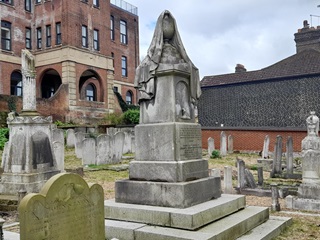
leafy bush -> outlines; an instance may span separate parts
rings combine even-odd
[[[210,158],[214,158],[212,159],[216,158],[220,158],[220,152],[217,150],[213,150],[211,154]]]
[[[137,109],[131,109],[127,110],[127,111],[123,113],[123,122],[126,124],[137,124],[139,123],[140,111]]]
[[[0,149],[3,150],[5,143],[8,141],[9,137],[9,129],[7,128],[1,128],[0,131]]]

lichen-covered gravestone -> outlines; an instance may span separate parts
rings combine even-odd
[[[105,240],[104,217],[104,196],[102,187],[97,184],[88,185],[83,178],[76,174],[66,173],[61,173],[51,178],[43,187],[40,194],[28,194],[21,202],[19,206],[20,226],[20,240],[41,240],[45,239],[50,240]]]

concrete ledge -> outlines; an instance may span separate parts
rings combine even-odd
[[[134,223],[121,221],[105,220],[105,235],[106,239],[111,239],[115,237],[118,239],[125,240],[131,240],[135,239],[134,236],[134,231],[142,227],[147,226],[144,224]]]
[[[121,203],[128,203],[146,205],[181,208],[189,207],[221,196],[221,182],[220,177],[210,177],[187,182],[176,183],[160,182],[134,181],[130,180],[124,180],[116,181],[115,186],[115,201]],[[144,193],[142,194],[136,194],[138,193]]]
[[[220,198],[216,199],[190,207],[189,208],[179,209],[164,207],[118,203],[113,200],[105,200],[105,216],[107,219],[111,219],[134,222],[144,223],[154,225],[171,227],[185,229],[194,230],[237,211],[245,207],[245,196],[241,195],[232,195],[222,194]]]
[[[286,197],[286,207],[289,209],[305,210],[312,211],[320,211],[320,200],[318,199],[311,199],[295,197],[294,197],[290,195]]]
[[[250,231],[245,235],[244,235],[237,239],[238,240],[258,240],[256,239],[263,240],[270,240],[278,236],[286,227],[291,225],[292,223],[292,219],[287,217],[283,217],[271,216],[269,220]]]

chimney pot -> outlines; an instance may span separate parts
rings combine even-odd
[[[235,68],[235,72],[237,73],[242,72],[246,72],[247,71],[245,67],[243,67],[245,66],[241,64],[237,64]]]

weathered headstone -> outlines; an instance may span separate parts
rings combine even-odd
[[[105,240],[104,213],[104,196],[102,187],[97,184],[88,185],[78,174],[62,173],[51,178],[43,187],[39,194],[29,194],[23,198],[19,206],[20,232],[20,240],[41,240],[45,239],[66,240],[78,240],[82,239],[91,240]]]
[[[80,131],[75,133],[75,153],[77,158],[82,158],[82,145],[84,138],[85,140],[86,134],[86,133]]]
[[[111,163],[111,159],[110,152],[111,151],[110,146],[110,136],[106,134],[103,134],[98,136],[96,141],[97,145],[96,149],[97,153],[97,165],[106,164]]]
[[[289,136],[287,140],[286,147],[286,166],[287,174],[293,174],[293,140],[291,136]]]
[[[224,169],[224,193],[227,194],[231,194],[233,189],[232,184],[232,167],[230,166],[225,166]]]
[[[245,188],[246,184],[245,175],[245,162],[243,160],[239,159],[237,159],[237,163],[238,179],[238,186],[237,184],[238,189],[242,189]]]
[[[75,133],[73,129],[68,129],[66,132],[66,144],[68,148],[74,148],[75,146],[76,139],[75,137]]]
[[[230,135],[228,137],[228,153],[233,153],[233,137],[234,136]]]
[[[246,182],[249,188],[253,188],[253,189],[257,187],[255,180],[252,173],[249,171],[251,170],[245,169],[245,176]]]
[[[57,129],[57,128],[53,130],[52,133],[53,142],[59,142],[63,144],[63,146],[65,142],[64,137],[64,131],[61,129]]]
[[[264,141],[262,154],[262,158],[265,159],[269,158],[269,149],[270,139],[268,135],[266,135]]]
[[[96,140],[93,138],[85,138],[82,142],[82,165],[89,165],[96,164]]]
[[[55,157],[57,164],[57,168],[61,171],[59,172],[64,172],[64,144],[58,141],[54,142],[53,143],[53,148]]]
[[[263,172],[263,167],[261,166],[257,168],[258,176],[258,184],[259,186],[263,186],[264,179]]]
[[[227,154],[227,139],[226,134],[223,130],[220,135],[220,155],[222,156],[226,156]]]
[[[282,172],[282,138],[279,134],[276,139],[276,143],[274,148],[274,152],[273,165],[272,175],[277,174],[281,174]]]
[[[131,136],[131,149],[132,153],[135,153],[135,136],[133,136],[135,135]]]
[[[123,148],[124,144],[125,134],[124,132],[117,132],[112,138],[112,144],[111,148],[112,152],[112,163],[118,163],[121,161],[123,153]]]
[[[214,139],[215,138],[209,137],[208,140],[208,155],[211,156],[213,151],[215,150]]]
[[[124,139],[123,150],[123,154],[130,153],[132,153],[132,134],[133,136],[132,128],[124,128],[120,130],[122,131],[121,132],[125,133],[124,134]]]
[[[274,211],[280,211],[279,194],[278,188],[277,184],[273,183],[271,185],[272,200],[272,204],[271,209]]]

